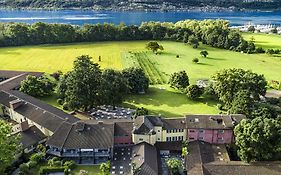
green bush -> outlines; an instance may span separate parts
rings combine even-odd
[[[198,63],[199,61],[199,59],[197,58],[195,58],[191,61],[194,63]]]
[[[68,104],[66,103],[63,104],[63,109],[66,110],[70,109],[69,108]]]
[[[72,160],[70,161],[66,161],[64,164],[65,167],[68,167],[68,169],[72,169],[71,170],[75,168],[76,166],[76,162]]]
[[[28,164],[24,163],[22,164],[21,164],[19,168],[22,174],[26,174],[28,172],[29,168]]]
[[[42,161],[42,160],[45,156],[45,154],[43,153],[36,153],[32,155],[31,154],[30,161],[34,161],[38,163]]]
[[[38,163],[39,162],[33,161],[32,160],[27,163],[30,169],[36,167]]]
[[[57,99],[57,103],[60,105],[63,105],[64,102],[63,99]]]
[[[61,167],[56,167],[42,166],[39,171],[39,175],[45,175],[46,173],[57,172],[63,172],[66,174],[64,175],[68,175],[68,172],[66,167],[63,167],[59,166]]]
[[[62,165],[62,161],[61,163],[60,158],[56,157],[51,158],[53,159],[48,160],[48,165],[51,166],[61,166]]]

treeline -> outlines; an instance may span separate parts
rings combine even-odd
[[[46,44],[62,43],[83,42],[108,41],[148,40],[169,40],[190,43],[194,46],[198,46],[199,40],[203,43],[214,47],[246,52],[251,53],[255,51],[255,46],[253,42],[248,42],[243,39],[239,31],[229,29],[229,22],[222,20],[206,20],[202,21],[190,20],[186,20],[175,23],[146,22],[138,26],[121,24],[117,25],[105,23],[106,24],[86,24],[82,26],[76,26],[65,24],[49,24],[40,22],[32,24],[20,23],[0,23],[0,46],[18,46],[23,45]]]

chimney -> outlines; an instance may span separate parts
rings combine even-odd
[[[12,130],[14,134],[17,133],[28,130],[29,128],[28,121],[27,120],[25,121],[14,126],[13,126]]]
[[[103,124],[103,121],[98,121],[98,124]]]
[[[19,99],[18,99],[8,102],[10,103],[10,107],[13,111],[14,110],[19,107],[23,104],[23,101]]]

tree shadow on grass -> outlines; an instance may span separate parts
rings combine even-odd
[[[214,65],[206,63],[198,62],[200,63],[196,63],[199,65],[211,66],[215,66]]]
[[[160,89],[156,87],[150,87],[148,93],[143,95],[135,95],[129,96],[126,102],[130,104],[141,106],[142,105],[148,105],[157,106],[166,105],[170,107],[178,107],[184,105],[197,105],[198,103],[202,103],[209,106],[213,107],[218,103],[214,101],[206,98],[199,98],[199,99],[195,101],[189,100],[185,94],[175,91],[164,89]]]
[[[227,60],[223,58],[218,58],[210,57],[206,57],[206,59],[215,60]]]

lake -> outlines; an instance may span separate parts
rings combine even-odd
[[[98,11],[69,10],[60,10],[56,11],[38,10],[0,10],[0,22],[21,22],[32,23],[40,21],[50,23],[62,23],[69,24],[82,25],[86,23],[105,23],[103,22],[118,24],[123,21],[126,24],[134,24],[138,25],[142,22],[147,21],[160,21],[175,22],[180,20],[189,19],[203,20],[204,19],[222,19],[229,20],[233,26],[248,24],[250,22],[254,24],[266,24],[281,25],[281,12],[121,12]]]

